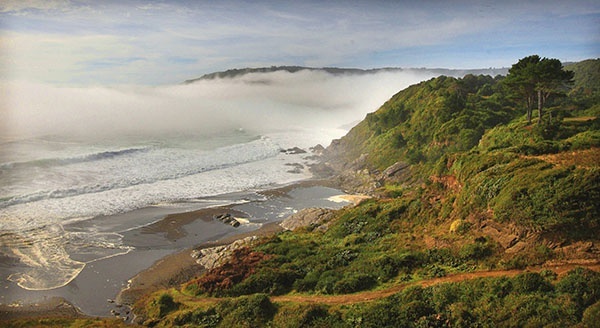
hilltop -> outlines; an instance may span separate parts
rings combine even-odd
[[[443,75],[460,77],[469,74],[486,74],[494,76],[499,75],[506,75],[508,68],[468,69],[461,70],[455,69],[431,68],[394,68],[390,67],[386,68],[362,69],[352,68],[344,68],[328,67],[318,68],[298,66],[270,66],[272,67],[234,69],[206,74],[198,78],[186,80],[183,84],[189,84],[200,81],[209,80],[231,78],[237,78],[248,74],[282,72],[293,73],[303,71],[322,72],[336,76],[349,75],[357,75],[374,74],[386,72],[401,72],[406,71],[411,72],[430,72],[436,75]]]

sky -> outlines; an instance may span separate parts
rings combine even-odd
[[[533,1],[528,0],[396,1],[373,0],[369,1],[233,1],[39,0],[0,0],[0,79],[70,86],[119,85],[171,85],[209,73],[234,68],[292,65],[318,67],[378,68],[383,67],[473,68],[508,67],[523,57],[534,54],[563,61],[575,61],[600,57],[600,2],[596,0],[555,0]]]

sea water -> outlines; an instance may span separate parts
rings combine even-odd
[[[67,87],[15,82],[0,84],[0,238],[0,288],[13,289],[6,284],[6,279],[26,290],[40,291],[55,290],[74,281],[86,266],[99,261],[132,254],[135,246],[125,241],[127,232],[149,225],[166,214],[241,201],[234,197],[208,198],[234,192],[259,190],[304,179],[310,176],[306,168],[308,154],[288,154],[281,150],[296,147],[306,149],[317,144],[328,145],[332,139],[341,137],[354,124],[376,109],[399,90],[434,75],[426,72],[407,72],[352,76],[333,76],[323,73],[306,71],[294,73],[249,74],[239,78],[202,81],[193,84],[161,87]],[[148,208],[153,215],[126,215]]]
[[[90,141],[55,137],[36,138],[3,143],[0,162],[0,255],[9,261],[19,262],[22,270],[11,274],[8,279],[29,290],[45,290],[64,286],[79,274],[86,264],[103,258],[125,254],[133,248],[123,243],[122,232],[153,222],[153,216],[142,222],[120,221],[117,227],[99,227],[71,232],[64,226],[102,216],[109,216],[151,206],[176,207],[180,211],[227,203],[227,199],[213,204],[202,203],[202,198],[245,190],[258,190],[303,179],[310,176],[306,168],[300,172],[292,170],[291,164],[307,164],[306,154],[287,154],[281,150],[298,146],[306,148],[341,133],[335,130],[319,134],[314,131],[290,131],[259,135],[237,129],[213,135],[182,135],[155,137],[144,140],[136,137]]]

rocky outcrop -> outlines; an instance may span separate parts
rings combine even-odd
[[[316,155],[322,155],[324,153],[325,149],[321,144],[317,144],[316,146],[312,147],[309,148],[310,151]]]
[[[298,147],[292,147],[294,148],[282,149],[281,148],[280,152],[283,153],[290,155],[291,154],[303,154],[307,153],[306,151]]]
[[[299,212],[289,216],[280,223],[281,227],[287,230],[295,230],[301,227],[307,227],[313,225],[320,225],[325,222],[332,218],[335,212],[332,210],[320,208],[309,208],[299,211]]]
[[[250,236],[245,238],[237,240],[230,244],[226,245],[207,248],[195,250],[191,252],[191,256],[195,259],[197,263],[201,265],[208,270],[212,269],[224,263],[236,249],[238,249],[248,245],[252,242],[258,238],[255,236]]]
[[[377,189],[387,183],[403,183],[409,181],[411,177],[411,167],[409,163],[398,161],[382,171],[371,169],[368,164],[368,159],[369,155],[365,153],[358,155],[353,160],[348,162],[348,145],[340,140],[333,140],[330,146],[325,149],[319,163],[315,164],[310,167],[312,173],[316,176],[322,178],[329,178],[333,179],[335,183],[347,192],[374,195]]]
[[[507,231],[501,227],[497,225],[490,223],[486,223],[488,224],[483,225],[481,229],[483,233],[487,235],[497,242],[505,249],[509,249],[515,245],[519,241],[519,237]]]
[[[400,161],[393,164],[387,168],[380,174],[378,178],[381,184],[390,183],[405,183],[411,180],[412,174],[411,169],[411,165],[405,162]]]
[[[377,177],[377,173],[369,171],[368,169],[364,169],[360,170],[346,170],[340,173],[333,178],[337,185],[338,185],[345,191],[349,193],[355,193],[369,195],[373,195],[376,189],[382,186],[381,181]]]

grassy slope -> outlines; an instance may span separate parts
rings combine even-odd
[[[453,290],[452,300],[439,301],[439,291],[432,287],[405,290],[380,301],[347,306],[297,304],[293,297],[275,306],[266,295],[299,295],[305,299],[311,295],[341,295],[368,290],[389,290],[395,286],[468,272],[519,269],[544,263],[574,260],[595,262],[598,254],[574,247],[596,241],[599,226],[600,180],[600,125],[593,112],[595,94],[577,98],[557,99],[550,106],[554,119],[542,125],[527,125],[516,101],[508,97],[499,78],[468,76],[463,79],[442,77],[423,82],[398,93],[353,129],[331,152],[337,155],[340,162],[349,163],[366,153],[365,168],[378,172],[399,160],[413,164],[416,183],[399,186],[389,180],[379,191],[381,198],[339,211],[325,232],[314,227],[280,234],[245,252],[257,259],[241,278],[230,276],[242,268],[212,273],[209,280],[192,281],[168,295],[175,295],[172,310],[162,315],[156,315],[157,297],[141,302],[157,323],[166,325],[186,322],[211,326],[248,322],[269,323],[279,326],[293,326],[292,321],[343,327],[362,322],[359,326],[377,325],[379,319],[394,316],[392,322],[467,325],[488,322],[509,322],[514,314],[524,323],[559,322],[563,325],[573,325],[598,312],[600,296],[599,275],[591,271],[574,271],[571,278],[593,287],[586,302],[565,292],[566,278],[556,281],[551,271],[512,278],[466,281],[442,288]],[[240,295],[254,295],[225,301],[199,302],[209,296],[236,297]],[[485,305],[485,299],[492,296],[494,288],[507,288],[502,297]],[[255,314],[236,313],[231,307],[241,307]],[[491,305],[497,316],[484,317]],[[519,308],[524,302],[532,304],[529,308]],[[560,321],[543,321],[560,316]],[[467,290],[479,296],[466,296]],[[218,284],[224,288],[205,288]]]
[[[172,310],[162,317],[154,315],[154,322],[165,325],[191,323],[212,327],[236,324],[243,326],[271,324],[275,326],[373,326],[401,324],[425,324],[465,326],[488,323],[555,324],[570,326],[599,314],[600,276],[592,271],[576,270],[560,280],[549,270],[504,278],[457,282],[444,287],[409,288],[384,299],[355,305],[305,304],[310,295],[342,295],[364,291],[386,291],[419,281],[426,283],[443,276],[502,269],[511,270],[552,262],[596,263],[599,254],[584,246],[596,241],[599,229],[600,177],[600,125],[594,113],[596,93],[550,102],[554,122],[540,125],[527,125],[517,103],[507,95],[499,78],[468,76],[463,79],[442,77],[423,82],[398,93],[358,125],[329,152],[341,163],[349,163],[366,153],[365,168],[379,172],[397,161],[411,162],[418,183],[398,185],[388,181],[378,192],[384,197],[339,211],[325,232],[315,227],[280,234],[249,250],[257,261],[249,267],[234,267],[229,271],[211,272],[210,280],[191,281],[178,291],[172,290],[169,295],[175,295]],[[590,287],[585,297],[567,293],[574,285]],[[156,297],[141,302],[150,314],[157,305]],[[266,295],[288,295],[273,300],[280,302],[274,305]],[[205,288],[224,281],[234,283],[220,284],[223,288]],[[244,271],[243,276],[230,274]]]
[[[398,161],[412,163],[414,176],[411,183],[396,184],[390,179],[377,192],[380,197],[340,211],[322,230],[314,226],[265,239],[260,245],[240,251],[227,270],[221,268],[177,288],[159,292],[139,301],[135,308],[152,323],[160,326],[189,325],[205,327],[253,326],[298,327],[310,326],[351,327],[409,326],[542,325],[573,326],[582,321],[594,322],[600,312],[600,274],[589,270],[577,269],[557,279],[556,273],[538,266],[550,263],[596,263],[599,256],[595,244],[599,233],[600,174],[600,133],[595,90],[548,102],[554,123],[527,126],[520,104],[508,96],[499,77],[468,76],[463,79],[442,77],[423,82],[398,93],[353,129],[329,152],[339,163],[349,163],[366,153],[364,166],[375,173]],[[435,279],[501,270],[520,270],[533,265],[539,269],[512,277],[489,277],[428,286]],[[382,293],[368,302],[346,304],[308,303],[303,300],[365,292]],[[385,291],[398,291],[390,296]]]

